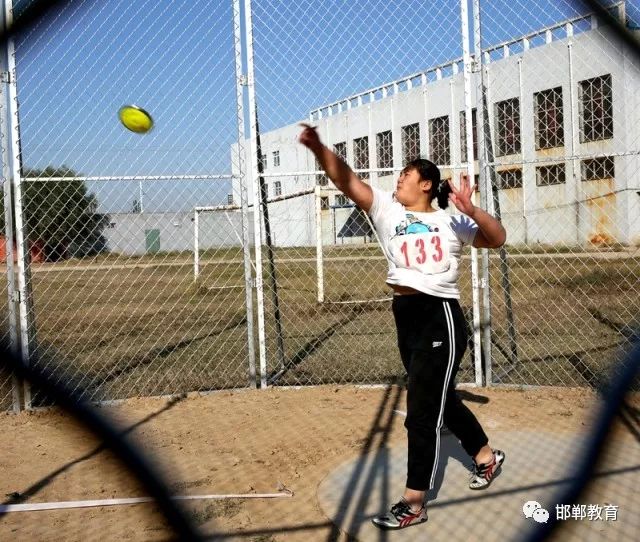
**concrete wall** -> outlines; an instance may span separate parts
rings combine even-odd
[[[193,213],[166,213],[158,214],[150,213],[132,214],[109,214],[109,226],[104,231],[109,251],[129,255],[142,255],[148,252],[146,245],[146,230],[159,230],[160,245],[159,250],[164,252],[183,251],[194,251],[194,232]],[[239,211],[217,211],[199,214],[199,250],[242,246],[242,217]],[[250,239],[253,239],[253,224],[250,216]]]

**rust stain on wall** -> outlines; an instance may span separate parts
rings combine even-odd
[[[556,147],[544,149],[538,149],[535,151],[536,159],[546,159],[557,158],[562,159],[556,162],[555,161],[552,163],[560,163],[566,160],[565,154],[566,154],[564,146],[561,147]]]
[[[616,195],[614,192],[615,188],[613,179],[605,179],[596,181],[587,181],[583,183],[586,205],[589,213],[591,226],[588,239],[591,244],[598,245],[608,245],[616,242]]]

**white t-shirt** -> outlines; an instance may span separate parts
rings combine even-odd
[[[462,248],[466,244],[472,244],[478,228],[475,222],[465,215],[450,215],[442,209],[432,212],[421,212],[409,211],[400,203],[396,201],[392,193],[373,188],[373,202],[369,213],[389,264],[386,284],[406,286],[434,296],[459,299],[460,295],[457,283]]]

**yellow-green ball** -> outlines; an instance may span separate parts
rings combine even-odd
[[[134,105],[127,105],[120,108],[118,115],[121,122],[126,128],[135,133],[146,133],[152,129],[154,123],[153,119],[149,113],[143,109]]]

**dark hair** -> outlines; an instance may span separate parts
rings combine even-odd
[[[441,180],[441,176],[440,171],[434,163],[426,159],[420,158],[416,158],[406,164],[405,169],[413,169],[417,170],[422,180],[430,180],[433,184],[430,192],[431,200],[436,199],[440,209],[445,209],[448,205],[451,189],[448,182]]]

